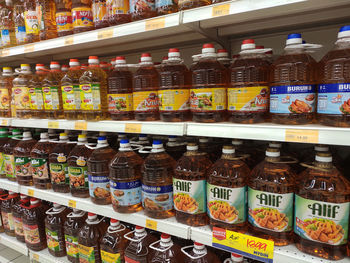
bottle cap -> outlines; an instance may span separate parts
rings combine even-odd
[[[30,65],[28,64],[21,64],[20,69],[21,67],[21,71],[30,71]]]
[[[61,71],[62,70],[64,72],[65,72],[69,70],[69,66],[67,65],[62,65]]]
[[[338,39],[348,37],[350,37],[350,25],[346,25],[346,26],[341,27],[338,34]]]
[[[69,64],[70,67],[73,67],[80,66],[80,63],[78,59],[70,59]]]
[[[145,228],[140,226],[136,226],[135,229],[136,233],[141,233],[145,231]]]
[[[198,250],[202,250],[206,247],[204,245],[198,242],[194,242],[194,248]]]
[[[254,48],[256,48],[255,41],[252,39],[245,39],[247,40],[243,40],[241,47],[242,52],[244,50],[256,49]]]
[[[190,151],[197,151],[198,149],[198,145],[195,143],[188,143],[186,147],[187,150]]]
[[[236,146],[243,145],[243,141],[239,139],[233,139],[232,141],[232,145]]]
[[[23,201],[23,199],[27,199],[29,197],[23,194],[20,194],[20,197]]]
[[[100,64],[101,69],[102,68],[106,68],[109,67],[108,63],[104,61],[101,61]]]
[[[175,48],[170,48],[168,54],[168,58],[166,59],[171,58],[175,58],[173,57],[178,58],[180,57],[180,53],[179,49]],[[164,58],[163,59],[164,61]]]
[[[172,241],[171,240],[171,236],[169,234],[163,233],[161,235],[161,241],[165,243],[168,242]]]
[[[48,139],[49,137],[48,133],[44,132],[42,133],[40,133],[40,139]]]
[[[234,149],[233,145],[225,145],[224,147],[223,145],[222,152],[222,153],[227,154],[234,154],[235,152],[235,147]]]
[[[316,157],[315,155],[315,159],[317,162],[321,162],[328,163],[332,162],[332,155],[328,152],[317,152]]]
[[[282,143],[278,142],[270,142],[269,144],[269,148],[281,148],[282,147]]]
[[[202,50],[202,54],[215,53],[215,49],[213,44],[209,43],[205,44],[203,44]]]
[[[152,148],[157,149],[163,148],[163,144],[162,141],[158,140],[153,140]]]
[[[150,53],[142,53],[141,56],[141,62],[152,62],[152,57]]]
[[[228,58],[228,51],[225,49],[219,49],[218,48],[217,53],[218,58]]]
[[[65,133],[60,133],[59,138],[61,140],[63,140],[68,139],[68,135]]]
[[[10,67],[3,67],[3,73],[12,73],[12,68]]]
[[[280,157],[280,152],[278,148],[268,148],[266,151],[266,156],[269,157]]]
[[[329,151],[329,147],[325,145],[315,145],[314,150],[317,152],[327,152]]]
[[[93,220],[97,218],[97,215],[93,213],[88,212],[88,218],[89,220]]]
[[[243,262],[244,259],[243,256],[240,255],[235,253],[231,253],[231,260],[234,262]]]
[[[101,136],[99,137],[98,138],[98,145],[96,146],[104,146],[108,145],[108,143],[106,137],[107,136]]]
[[[97,56],[89,56],[88,63],[91,64],[99,64],[99,60]]]
[[[8,191],[9,195],[12,195],[17,194],[17,193],[13,191],[9,191],[9,193]]]
[[[21,134],[21,130],[19,129],[13,129],[12,131],[12,135],[17,135]]]
[[[126,60],[124,56],[119,56],[115,58],[115,64],[126,64]]]
[[[302,38],[300,33],[292,33],[294,34],[289,34],[286,41],[286,45],[302,44]]]
[[[53,203],[53,207],[56,209],[58,209],[62,207],[63,206],[57,203]]]
[[[202,143],[208,143],[209,141],[209,139],[207,138],[199,138],[199,142]]]
[[[50,64],[50,69],[60,69],[60,64],[58,62],[52,61]]]
[[[30,131],[26,131],[24,132],[23,133],[23,140],[27,140],[32,138],[31,132]]]
[[[30,201],[31,205],[34,205],[39,203],[39,200],[36,198],[32,198],[34,197],[30,198]]]

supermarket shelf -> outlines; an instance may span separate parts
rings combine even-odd
[[[14,237],[9,236],[3,233],[1,234],[0,235],[0,243],[16,251],[21,254],[28,256],[29,251],[27,247],[26,248],[26,244],[19,241]],[[2,252],[0,252],[0,255],[2,255]],[[0,260],[0,262],[3,262],[1,259]]]
[[[64,256],[64,257],[57,258],[59,257],[54,257],[49,253],[47,249],[45,249],[41,251],[35,251],[29,250],[29,254],[30,260],[34,262],[47,263],[67,263],[71,262]]]
[[[20,191],[20,187],[17,182],[10,181],[6,179],[0,179],[0,188],[1,188],[11,191],[18,192]]]

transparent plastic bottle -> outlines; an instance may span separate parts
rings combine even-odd
[[[29,118],[31,117],[29,89],[29,81],[32,77],[32,73],[29,64],[21,64],[20,72],[18,76],[13,80],[12,96],[14,97],[15,109],[14,116],[18,118]]]
[[[30,198],[23,194],[20,194],[20,200],[19,200],[15,203],[12,206],[13,222],[14,220],[15,235],[17,240],[24,243],[25,241],[23,226],[22,218],[23,216],[23,209],[22,205],[25,206],[29,206],[30,204]]]
[[[114,26],[112,25],[117,25],[125,23],[131,22],[131,16],[129,4],[129,0],[121,0],[123,1],[115,0],[106,0],[107,10],[109,25]],[[114,68],[114,66],[112,63],[112,67]]]
[[[179,11],[195,8],[212,4],[212,0],[180,0],[179,2],[178,0],[178,5]]]
[[[209,158],[212,162],[215,162],[220,156],[221,151],[220,147],[221,146],[211,140],[210,142],[208,138],[199,138],[199,144],[198,142],[199,151],[207,153]]]
[[[164,150],[162,142],[154,139],[151,152],[145,160],[142,169],[142,204],[146,215],[152,218],[165,219],[174,216],[173,199],[173,189],[172,180],[176,163]]]
[[[3,146],[4,165],[4,169],[6,174],[7,179],[12,181],[16,181],[15,170],[14,155],[13,153],[14,149],[21,139],[21,130],[19,129],[12,129],[12,134],[7,141]]]
[[[38,42],[40,40],[39,37],[40,28],[39,27],[38,15],[36,9],[36,5],[35,0],[23,0],[24,2],[24,14],[25,28],[27,40],[28,43]]]
[[[29,96],[31,113],[31,117],[34,118],[42,118],[46,117],[44,111],[44,102],[43,98],[42,81],[45,77],[48,72],[45,68],[44,64],[36,64],[36,72],[29,81]]]
[[[96,29],[107,27],[109,26],[108,16],[107,11],[106,0],[92,0],[92,5],[93,21]]]
[[[16,202],[20,199],[19,194],[11,191],[10,190],[8,196],[1,197],[1,215],[3,222],[4,229],[6,234],[10,236],[15,236],[15,228],[13,216],[12,207]]]
[[[108,78],[108,110],[112,120],[130,120],[134,119],[133,108],[133,86],[132,88],[133,80],[133,76],[126,63],[125,57],[121,56],[116,58],[115,62],[115,66],[113,70],[110,74]]]
[[[227,50],[225,49],[218,49],[217,52],[217,60],[221,63],[227,68],[229,68],[231,64],[231,59],[229,58],[229,54]]]
[[[14,17],[13,4],[12,0],[6,0],[4,5],[0,10],[0,19],[1,39],[2,45],[5,49],[6,48],[17,45],[16,38],[15,30]]]
[[[31,162],[31,151],[37,142],[34,138],[33,140],[30,130],[23,133],[23,135],[22,140],[17,144],[13,151],[15,167],[15,173],[17,180],[18,184],[22,185],[26,185],[28,186],[33,185],[32,169]]]
[[[193,246],[190,246],[182,247],[181,250],[185,257],[183,261],[185,263],[219,263],[221,262],[217,255],[212,252],[206,248],[203,244],[196,242],[195,241]]]
[[[186,151],[186,142],[183,142],[179,141],[177,137],[175,136],[170,135],[168,138],[168,141],[165,148],[167,153],[176,161],[181,158]]]
[[[93,15],[92,13],[91,4],[91,0],[72,0],[72,7],[73,29],[73,33],[75,34],[77,33],[89,31],[94,29]]]
[[[28,40],[26,32],[25,15],[24,0],[14,0],[14,10],[13,8],[14,13],[13,17],[14,17],[16,40],[17,45],[21,45],[26,44]]]
[[[84,72],[79,81],[80,83],[80,89],[81,107],[83,119],[92,121],[96,121],[103,120],[107,118],[108,105],[107,98],[107,75],[104,70],[101,69],[99,65],[99,61],[97,56],[90,56],[88,62],[89,60],[89,66]]]
[[[164,15],[172,13],[178,12],[178,6],[177,1],[169,0],[155,0],[155,6],[157,13],[157,15]]]
[[[154,17],[157,15],[156,7],[155,4],[155,0],[145,1],[147,0],[130,0],[130,12],[132,17],[132,21],[140,20],[149,18]]]
[[[3,117],[11,117],[11,106],[10,104],[14,77],[13,76],[12,68],[10,67],[3,67],[3,71],[1,76],[0,79],[0,116]]]
[[[44,1],[40,0],[36,0],[36,10],[38,18],[39,34],[40,41],[49,39],[56,38],[58,37],[56,23],[56,7],[55,0],[46,0]]]
[[[162,233],[160,239],[149,246],[152,251],[151,252],[149,258],[149,262],[152,263],[178,263],[183,262],[183,258],[181,254],[181,249],[179,245],[177,243],[173,242],[171,236],[165,233]]]
[[[105,204],[111,204],[110,184],[109,179],[109,164],[112,159],[116,153],[108,144],[107,140],[105,136],[98,137],[98,144],[88,160],[88,169],[89,189],[90,197],[93,203],[102,205]]]
[[[6,144],[9,139],[8,130],[7,128],[0,128],[0,178],[6,178],[5,162],[4,157],[4,150],[3,148],[5,144]],[[1,195],[1,191],[0,193]]]
[[[70,0],[55,0],[56,8],[56,12],[55,17],[57,32],[58,37],[65,36],[73,34],[73,28],[72,7],[72,1]]]
[[[161,66],[159,74],[160,78],[160,85],[158,93],[159,99],[159,108],[161,120],[172,122],[186,121],[190,119],[190,102],[191,72],[187,68],[180,56],[179,49],[175,48],[169,49],[168,58],[165,63]]]
[[[214,46],[213,44],[203,44],[202,53],[198,62],[192,68],[192,85],[190,97],[190,104],[192,115],[193,115],[192,120],[198,122],[217,122],[224,121],[227,107],[226,103],[227,83],[227,76],[225,67],[221,63],[217,61],[217,57]]]
[[[252,124],[265,121],[268,113],[269,99],[269,89],[268,85],[269,77],[269,63],[264,58],[264,54],[259,52],[256,48],[255,43],[253,39],[247,39],[242,42],[240,56],[231,64],[230,71],[230,78],[231,82],[230,87],[228,90],[228,109],[229,119],[231,122]]]
[[[230,258],[228,258],[222,263],[229,263],[240,262],[245,263],[252,262],[250,261],[249,261],[243,258],[244,257],[240,255],[235,253],[231,253],[231,254]],[[252,261],[253,262],[251,263],[255,262],[256,261]]]
[[[130,141],[130,145],[133,150],[137,153],[139,149],[143,149],[141,148],[148,146],[146,147],[151,147],[151,144],[146,134],[139,134],[138,137],[131,138]]]
[[[189,143],[187,146],[187,151],[176,163],[175,173],[173,177],[174,204],[176,220],[181,223],[193,226],[200,226],[207,225],[209,221],[207,213],[206,192],[206,176],[208,171],[212,164],[206,153],[198,151],[198,145],[194,143]]]
[[[154,66],[152,59],[151,54],[147,53],[143,53],[141,56],[141,61],[139,64],[139,68],[136,72],[133,77],[133,107],[134,111],[135,119],[141,121],[150,121],[159,120],[159,101],[158,97],[159,81],[159,76],[158,72]]]

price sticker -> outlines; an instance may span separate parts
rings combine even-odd
[[[10,54],[10,50],[8,49],[3,49],[1,53],[2,58],[3,57],[11,55]]]
[[[220,5],[217,5],[212,7],[212,17],[217,17],[227,15],[230,13],[230,4],[224,4]]]
[[[72,208],[76,208],[76,201],[74,200],[69,200],[68,202],[68,206]]]
[[[319,141],[319,131],[317,130],[310,130],[292,129],[286,129],[285,134],[285,141],[290,142],[310,143],[318,143]]]
[[[64,45],[70,45],[74,44],[74,37],[72,36],[68,37],[67,36],[64,40]]]
[[[34,261],[39,262],[39,255],[35,253],[33,253],[33,260],[36,260]]]
[[[145,31],[160,29],[165,27],[165,18],[163,17],[161,18],[152,19],[145,21]]]
[[[34,197],[34,189],[28,189],[28,191],[27,195],[29,196]]]
[[[242,255],[242,256],[247,257],[264,262],[269,263],[273,263],[274,242],[272,241],[232,231],[214,227],[213,230],[212,245],[217,248]]]
[[[75,129],[78,130],[87,130],[87,122],[81,122],[77,121],[76,123],[75,121]]]
[[[4,126],[8,126],[8,119],[2,119],[1,121],[1,125]]]
[[[105,29],[103,30],[98,32],[97,38],[100,39],[112,38],[114,35],[114,29]]]
[[[59,127],[59,122],[55,121],[49,121],[48,124],[48,128],[51,129],[58,129]]]
[[[154,230],[157,230],[157,221],[152,220],[150,219],[146,219],[146,228]]]
[[[24,51],[25,53],[34,52],[35,50],[35,45],[33,44],[28,44],[30,45],[25,45],[24,47]]]
[[[128,133],[141,133],[142,128],[142,124],[132,123],[126,123],[125,126],[125,132]]]

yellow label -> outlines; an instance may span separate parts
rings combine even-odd
[[[228,102],[228,110],[231,111],[267,111],[268,107],[268,102],[269,94],[267,86],[258,86],[256,87],[250,87],[232,88],[228,88],[227,92]]]
[[[310,130],[292,129],[286,129],[285,134],[285,141],[290,142],[310,143],[318,143],[319,141],[319,131],[317,130]]]
[[[189,100],[190,90],[188,89],[179,89],[177,90],[160,90],[158,91],[159,103],[159,110],[164,111],[176,111],[180,110],[182,111],[191,109],[190,108],[190,104]]]
[[[34,52],[35,50],[35,45],[33,44],[29,44],[24,46],[24,51],[25,53]]]
[[[39,25],[38,18],[36,10],[28,10],[24,12],[24,18],[25,22],[26,34],[30,34],[39,35]]]
[[[145,31],[160,29],[165,27],[165,17],[161,17],[161,18],[150,19],[150,20],[145,21]]]
[[[63,109],[66,111],[68,111],[80,109],[80,103],[81,105],[80,98],[80,90],[79,85],[70,85],[68,86],[63,86],[61,87],[62,95]]]
[[[72,17],[72,13],[70,12],[56,12],[56,18],[57,32],[71,31],[73,30]]]
[[[142,124],[132,123],[126,123],[125,126],[125,130],[123,130],[127,133],[141,133],[142,128]]]
[[[120,262],[120,253],[115,253],[117,254],[106,252],[108,251],[101,250],[101,257],[102,263],[113,263]]]
[[[28,189],[28,196],[34,197],[34,189]]]
[[[35,253],[33,254],[31,255],[33,255],[33,259],[38,262],[39,262],[39,255]]]
[[[95,258],[94,247],[88,247],[81,244],[78,245],[79,249],[79,256],[80,262],[93,263],[95,263]]]
[[[91,110],[89,111],[95,110],[99,110],[101,109],[100,90],[100,85],[98,84],[82,84],[81,86],[80,84],[80,89],[81,109],[84,110]]]
[[[253,255],[255,257],[260,261],[271,263],[273,262],[274,246],[274,242],[269,240],[264,239],[240,233],[215,227],[213,229],[212,245],[217,248],[225,250],[245,256]]]
[[[67,36],[64,40],[64,45],[70,45],[74,44],[74,37],[72,36],[68,37]]]
[[[48,124],[48,128],[51,129],[58,129],[59,127],[59,122],[57,121],[49,121]]]
[[[77,130],[87,130],[87,122],[80,121],[76,121],[75,124],[75,125],[74,129]]]
[[[114,15],[127,14],[129,13],[129,1],[127,0],[111,0],[107,1],[107,9],[109,13],[110,11],[109,15],[113,17]]]
[[[143,91],[139,92],[134,92],[133,95],[133,105],[134,111],[158,111],[159,106],[158,91]]]
[[[96,22],[100,22],[106,20],[107,20],[107,16],[106,1],[102,2],[98,1],[95,2],[95,0],[92,4],[93,19],[96,24]]]
[[[112,113],[121,112],[128,112],[133,110],[133,94],[131,93],[126,93],[124,94],[108,94],[108,111]]]
[[[15,100],[15,104],[16,110],[21,109],[19,110],[30,109],[29,91],[28,87],[13,87],[12,90]]]
[[[74,200],[69,200],[68,202],[68,206],[74,208],[76,208],[76,201]]]
[[[1,122],[2,127],[3,126],[7,126],[8,124],[8,119],[2,119]]]
[[[197,111],[195,112],[204,111],[216,111],[225,110],[226,108],[226,88],[202,88],[198,89],[191,89],[190,92],[191,93],[190,98],[190,106],[192,111]]]
[[[114,36],[114,29],[105,29],[103,30],[98,32],[98,39],[103,39],[110,38]]]
[[[10,98],[8,88],[0,88],[0,109],[4,110],[8,110],[10,107]]]
[[[230,11],[230,4],[220,4],[222,5],[217,5],[212,7],[212,17],[216,17],[221,16],[228,15]]]
[[[59,108],[60,103],[59,102],[59,94],[58,87],[42,87],[44,106],[45,110],[58,110]]]
[[[146,225],[145,227],[149,229],[156,230],[157,230],[157,221],[155,221],[150,219],[146,219]]]
[[[74,28],[83,27],[94,27],[92,10],[88,7],[78,7],[72,9],[73,26]]]

